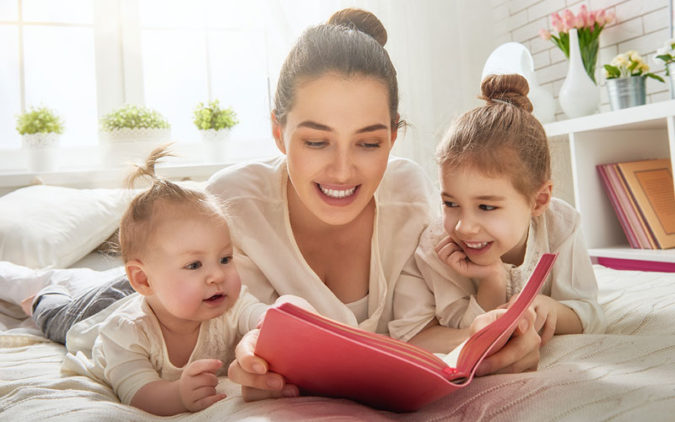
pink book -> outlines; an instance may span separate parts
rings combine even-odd
[[[410,344],[333,321],[288,303],[269,309],[262,324],[255,352],[269,363],[271,370],[284,376],[289,383],[297,385],[303,394],[345,398],[352,399],[374,407],[395,411],[413,411],[467,385],[472,381],[477,367],[484,358],[501,349],[515,330],[522,314],[529,307],[547,277],[556,258],[556,254],[544,254],[515,302],[501,317],[474,334],[463,344],[444,359]]]

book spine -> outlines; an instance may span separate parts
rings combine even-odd
[[[615,188],[615,192],[625,214],[628,222],[637,240],[640,249],[652,249],[647,228],[630,193],[628,188],[619,172],[617,164],[609,164],[606,168],[608,177]]]
[[[596,168],[600,177],[607,196],[617,216],[618,220],[631,247],[636,249],[640,249],[640,244],[634,231],[629,223],[628,218],[618,197],[618,195],[607,173],[608,171],[607,167],[610,165],[597,165]]]

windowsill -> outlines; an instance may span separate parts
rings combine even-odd
[[[21,187],[36,184],[44,184],[82,188],[115,187],[123,186],[126,177],[131,170],[131,163],[141,163],[154,146],[146,144],[132,144],[124,146],[116,144],[114,152],[101,145],[82,147],[57,147],[49,156],[48,165],[41,170],[31,170],[31,158],[28,151],[20,148],[0,150],[0,195]],[[164,158],[157,166],[158,175],[174,180],[206,180],[214,173],[225,166],[250,160],[271,157],[278,154],[273,139],[254,140],[233,140],[225,145],[210,145],[203,143],[176,143],[170,148],[176,156]]]

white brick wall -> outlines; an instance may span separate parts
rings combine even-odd
[[[635,50],[647,59],[647,63],[655,73],[665,77],[662,62],[653,62],[652,57],[655,52],[669,38],[669,0],[492,0],[493,14],[498,30],[505,32],[498,34],[498,40],[519,42],[527,46],[533,55],[535,69],[538,83],[553,94],[556,99],[567,72],[568,61],[557,47],[550,41],[543,40],[537,35],[540,28],[550,29],[550,14],[569,8],[576,14],[583,3],[591,10],[604,8],[615,12],[617,18],[615,23],[605,27],[600,37],[600,48],[596,70],[596,79],[600,85],[601,99],[600,111],[609,110],[602,65],[610,62],[616,54],[630,50]],[[647,78],[647,103],[662,101],[669,98],[668,83],[663,84]],[[567,118],[557,104],[556,120]]]

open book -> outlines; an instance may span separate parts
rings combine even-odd
[[[297,385],[303,394],[348,398],[376,407],[396,411],[413,411],[470,383],[478,365],[485,357],[499,350],[513,333],[522,314],[530,305],[550,271],[557,254],[544,254],[517,299],[502,316],[467,339],[456,353],[448,354],[451,360],[447,362],[432,353],[401,341],[336,322],[288,303],[269,309],[262,324],[255,352],[269,363],[271,370],[284,376],[289,383]]]

